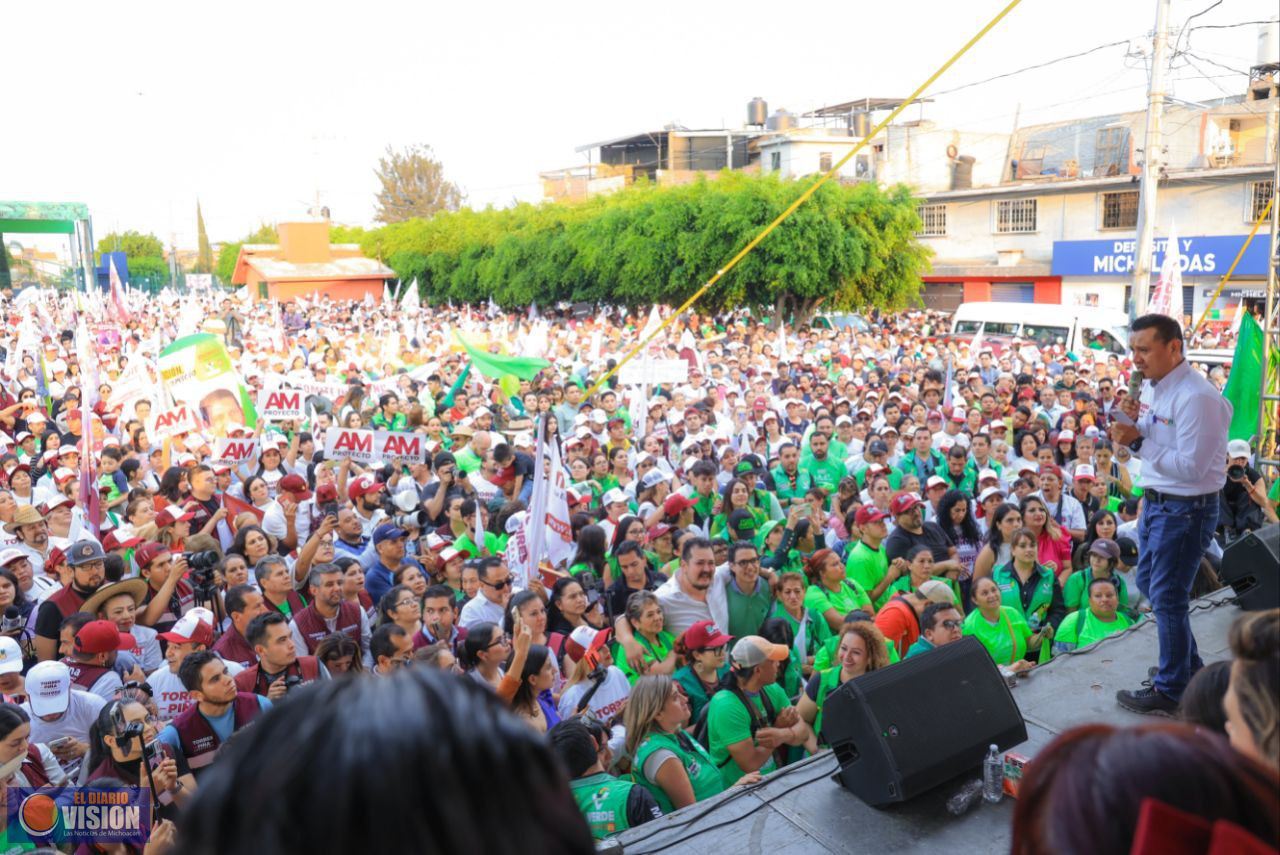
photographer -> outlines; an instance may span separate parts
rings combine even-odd
[[[431,525],[437,528],[447,525],[448,521],[446,511],[451,501],[456,498],[465,498],[474,491],[467,482],[466,474],[458,471],[455,457],[450,452],[440,452],[434,457],[433,464],[437,478],[419,491],[424,508],[429,516]]]
[[[293,688],[320,679],[330,679],[327,670],[312,656],[299,656],[287,621],[281,613],[270,611],[253,619],[247,628],[246,637],[258,657],[258,662],[234,677],[239,692],[249,692],[278,703]]]
[[[168,546],[155,542],[148,542],[137,548],[133,556],[142,577],[147,581],[148,587],[142,603],[144,609],[137,622],[161,632],[167,631],[184,614],[194,606],[194,591],[183,579],[188,569],[186,559],[180,555],[174,558]]]
[[[1248,463],[1253,453],[1249,443],[1243,440],[1231,440],[1227,447],[1228,464],[1226,481],[1220,493],[1220,506],[1218,532],[1219,541],[1224,546],[1250,531],[1262,528],[1268,523],[1277,521],[1275,510],[1267,498],[1265,481],[1260,473]]]
[[[112,700],[103,706],[90,730],[90,751],[82,768],[88,770],[86,782],[102,778],[114,778],[130,786],[152,786],[159,809],[157,819],[176,820],[178,808],[184,806],[195,792],[196,782],[185,760],[171,746],[157,740],[157,723],[142,704],[133,700]],[[143,768],[143,762],[149,765],[150,772]]]

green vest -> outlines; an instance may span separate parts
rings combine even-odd
[[[660,631],[655,641],[651,641],[638,632],[634,634],[634,639],[644,650],[644,662],[661,662],[674,647],[675,639],[673,635],[665,631]],[[625,652],[619,644],[615,644],[613,651],[615,664],[627,677],[633,685],[641,675],[634,672],[627,661]]]
[[[685,732],[683,741],[677,734],[654,732],[649,735],[637,750],[633,765],[633,770],[639,783],[649,790],[665,815],[676,809],[660,785],[647,779],[644,774],[644,767],[649,756],[659,749],[666,749],[674,753],[682,765],[689,779],[696,801],[702,801],[718,794],[726,788],[720,771],[715,765],[706,749]]]
[[[828,695],[841,685],[840,674],[842,666],[838,664],[830,668],[820,672],[820,678],[817,696],[815,700],[818,711],[813,724],[813,728],[818,737],[820,744],[827,744],[822,735],[823,706]]]
[[[763,580],[758,579],[755,593],[747,595],[741,592],[731,578],[725,587],[729,618],[727,632],[736,639],[757,634],[760,626],[767,616],[772,602],[772,597],[767,583],[761,584]]]
[[[802,468],[798,468],[794,488],[789,477],[780,466],[771,471],[776,490],[776,495],[779,500],[794,503],[803,501],[806,493],[811,486],[811,479],[809,473]]]
[[[803,620],[805,636],[804,651],[806,658],[816,656],[818,649],[831,637],[832,633],[824,617],[806,606]],[[800,634],[802,621],[795,618],[787,611],[780,601],[775,601],[768,617],[781,619],[787,622],[797,639]]]
[[[1024,610],[1020,599],[1015,571],[1011,563],[996,568],[993,572],[993,578],[1000,589],[1002,604],[1014,609],[1023,615],[1032,632],[1037,632],[1045,620],[1052,601],[1054,575],[1047,568],[1037,564],[1035,586],[1029,607]]]
[[[1066,607],[1069,611],[1088,609],[1088,592],[1089,586],[1092,581],[1092,569],[1087,567],[1085,569],[1073,572],[1063,587],[1063,594]],[[1123,611],[1128,609],[1127,587],[1123,579],[1117,574],[1112,573],[1111,580],[1116,587],[1119,609]]]
[[[590,827],[593,838],[600,840],[628,829],[627,806],[630,789],[636,784],[615,778],[602,772],[587,777],[570,781],[570,787],[575,801]]]

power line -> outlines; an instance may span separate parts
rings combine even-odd
[[[1014,76],[1025,72],[1050,66],[1062,62],[1086,56],[1105,49],[1122,45],[1129,46],[1129,40],[1122,40],[1101,45],[1078,53],[1065,56],[1022,68],[981,80],[955,87],[951,89],[930,93],[934,97],[949,94],[969,88]]]
[[[1225,29],[1236,28],[1244,26],[1276,23],[1280,23],[1280,19],[1249,21],[1230,24],[1204,25],[1198,25],[1185,31],[1190,32],[1202,29]]]
[[[1222,4],[1223,0],[1216,0],[1212,4],[1187,18],[1179,32],[1174,44],[1172,53],[1176,56],[1183,38],[1189,31],[1187,25],[1196,18],[1204,15]]]
[[[1223,64],[1199,54],[1188,51],[1184,51],[1181,56],[1188,57],[1192,57],[1221,69],[1231,72],[1235,75],[1250,76],[1250,72],[1234,68]]]

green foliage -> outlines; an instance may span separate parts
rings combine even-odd
[[[254,244],[278,244],[278,233],[274,225],[262,223],[258,228],[240,241],[223,244],[219,251],[214,271],[216,278],[225,285],[230,283],[241,248],[245,243]]]
[[[168,263],[165,259],[148,256],[129,260],[129,274],[131,281],[135,278],[162,279],[168,281],[170,272]]]
[[[164,246],[161,239],[152,234],[143,234],[133,230],[120,233],[109,233],[99,240],[97,249],[99,253],[124,251],[132,269],[135,259],[150,257],[164,259]]]
[[[425,299],[437,303],[495,301],[505,308],[560,301],[604,301],[632,306],[682,303],[805,190],[808,184],[726,171],[716,179],[663,188],[645,184],[578,203],[523,204],[504,210],[469,210],[395,223],[365,233],[359,241],[366,255],[384,260],[404,282],[418,278]],[[913,238],[919,224],[914,201],[904,186],[883,191],[869,183],[850,186],[827,183],[699,301],[698,307],[713,310],[743,306],[785,310],[806,318],[818,307],[840,311],[869,305],[896,309],[916,301],[929,252]]]
[[[464,196],[459,188],[445,178],[443,164],[434,157],[431,147],[424,145],[411,145],[401,152],[388,147],[374,172],[381,186],[375,197],[377,207],[375,218],[378,222],[389,223],[401,222],[413,218],[429,218],[440,212],[458,210]]]

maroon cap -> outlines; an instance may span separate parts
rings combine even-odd
[[[281,479],[279,483],[279,490],[290,493],[296,501],[304,501],[311,498],[312,494],[308,487],[306,481],[302,476],[295,474],[289,474]]]
[[[664,514],[669,515],[673,515],[678,514],[689,508],[693,507],[697,504],[697,500],[678,493],[670,495],[664,502],[663,509]]]
[[[1049,463],[1051,464],[1043,464],[1039,466],[1039,474],[1042,476],[1048,474],[1056,475],[1061,481],[1062,477],[1062,470],[1055,464]]]
[[[141,538],[133,535],[127,535],[123,537],[119,537],[115,532],[109,532],[102,539],[102,545],[105,551],[114,551],[120,549],[126,549],[134,547],[143,542]]]
[[[905,513],[918,506],[923,504],[923,502],[910,493],[903,493],[896,496],[891,500],[890,507],[890,512],[895,516]]]
[[[658,523],[648,529],[648,537],[650,541],[658,539],[669,534],[675,528],[665,523]]]
[[[353,502],[362,497],[369,494],[375,493],[383,489],[383,485],[375,480],[371,475],[364,475],[354,479],[348,488],[348,498]]]
[[[148,542],[137,548],[134,554],[134,559],[139,568],[143,568],[147,567],[158,557],[162,554],[166,554],[171,552],[170,548],[163,544],[156,542]]]
[[[115,623],[107,620],[96,620],[85,624],[76,635],[74,645],[76,652],[87,654],[94,654],[131,649],[137,645],[133,635],[119,632]]]
[[[711,620],[703,620],[695,623],[686,630],[683,637],[686,648],[691,651],[703,650],[727,645],[733,638],[725,633]]]
[[[872,505],[866,505],[858,509],[855,519],[856,525],[861,526],[887,519],[889,515]]]
[[[317,486],[315,493],[317,503],[325,503],[337,501],[338,493],[336,485],[329,483]]]
[[[758,397],[754,399],[753,405],[756,410],[763,410],[768,408],[768,402],[766,398],[762,397]]]
[[[44,564],[46,568],[59,566],[67,562],[66,553],[61,547],[54,546],[50,550],[45,560]]]

